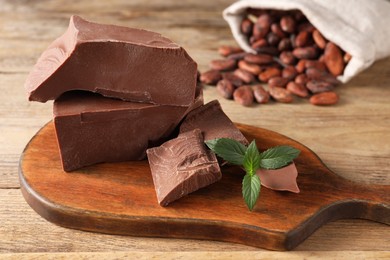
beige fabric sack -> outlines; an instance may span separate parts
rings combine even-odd
[[[350,0],[334,0],[330,1],[322,0],[242,0],[233,4],[224,10],[223,15],[224,19],[228,22],[234,37],[241,48],[248,52],[255,52],[249,45],[245,36],[240,33],[240,25],[247,8],[270,9],[288,10],[295,9],[301,10],[312,24],[329,40],[340,46],[343,50],[351,54],[352,58],[344,70],[344,74],[338,77],[339,81],[346,82],[358,73],[370,66],[374,61],[390,55],[390,3],[384,0],[372,0],[368,1]]]

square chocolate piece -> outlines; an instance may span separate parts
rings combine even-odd
[[[198,128],[181,134],[176,138],[166,142],[159,147],[152,148],[147,150],[147,154],[150,165],[158,202],[162,206],[166,206],[173,201],[182,197],[201,188],[209,185],[221,179],[222,175],[215,154],[206,148],[201,131]]]

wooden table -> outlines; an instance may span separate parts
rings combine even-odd
[[[362,220],[341,220],[325,225],[292,252],[285,253],[267,252],[257,248],[221,242],[129,237],[96,234],[62,228],[45,221],[28,206],[21,195],[18,177],[18,159],[24,147],[32,136],[51,118],[52,104],[28,103],[23,86],[24,81],[36,60],[49,43],[65,30],[71,14],[78,14],[92,21],[144,28],[159,32],[182,45],[199,64],[200,70],[206,70],[210,60],[218,57],[216,50],[220,44],[235,44],[227,25],[221,17],[221,11],[234,0],[199,1],[195,0],[179,1],[138,0],[128,1],[119,0],[93,1],[63,0],[43,1],[4,0],[0,5],[0,215],[0,253],[12,253],[2,256],[22,257],[15,253],[23,253],[28,257],[56,256],[93,258],[98,256],[108,258],[132,256],[140,258],[159,257],[169,257],[186,258],[190,256],[222,258],[242,258],[267,257],[297,259],[308,256],[317,257],[327,256],[352,258],[375,257],[386,257],[390,248],[390,228],[385,225]],[[256,105],[250,108],[242,107],[232,101],[221,100],[223,108],[233,121],[275,130],[300,142],[314,150],[333,171],[346,178],[365,183],[390,184],[390,57],[377,62],[370,68],[337,89],[342,101],[334,107],[313,107],[305,100],[289,104]],[[205,87],[205,101],[218,98],[214,87]]]

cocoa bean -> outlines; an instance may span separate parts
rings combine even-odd
[[[286,65],[290,65],[295,64],[296,60],[293,54],[291,53],[293,52],[288,51],[284,51],[280,54],[279,58],[282,63]]]
[[[262,28],[267,28],[269,33],[269,31],[272,21],[272,17],[268,13],[264,13],[260,15],[259,15],[257,20],[256,23],[257,24]]]
[[[324,61],[326,66],[330,73],[334,75],[335,76],[341,75],[343,73],[344,67],[344,62],[341,50],[338,46],[331,42],[327,42],[324,53]]]
[[[260,54],[268,54],[274,56],[275,56],[279,55],[279,51],[278,50],[276,47],[269,46],[265,46],[265,47],[254,48],[257,53]]]
[[[278,45],[280,41],[280,37],[278,36],[274,33],[270,32],[266,37],[267,41],[270,46],[278,46]]]
[[[257,39],[264,38],[268,33],[270,29],[271,22],[271,18],[269,14],[263,14],[259,16],[256,22],[253,27],[253,36]]]
[[[235,88],[231,82],[225,79],[219,80],[216,86],[217,92],[223,97],[227,99],[232,99]]]
[[[257,85],[252,86],[253,90],[254,97],[257,103],[262,104],[268,103],[270,98],[270,96],[268,92],[264,89],[262,85],[259,84]]]
[[[336,86],[337,85],[341,83],[337,78],[332,75],[328,73],[324,75],[319,78],[319,80],[321,80],[327,82]]]
[[[325,59],[324,61],[324,55],[323,54],[318,58],[318,62],[319,61],[323,63],[324,63]]]
[[[324,63],[317,60],[308,60],[305,62],[305,66],[306,70],[308,68],[315,68],[322,71],[326,71],[326,67]]]
[[[250,54],[245,55],[244,60],[250,63],[256,64],[260,64],[260,65],[264,64],[268,64],[274,61],[272,56],[267,54],[252,54],[248,53]]]
[[[239,104],[245,106],[250,106],[252,105],[254,101],[254,97],[252,88],[249,86],[240,86],[234,91],[233,96],[234,100]]]
[[[291,43],[292,49],[294,49],[298,46],[295,45],[295,41],[296,35],[295,34],[291,34],[289,38]]]
[[[263,82],[268,82],[269,79],[273,77],[280,76],[281,76],[281,72],[280,69],[271,67],[269,68],[266,69],[266,70],[259,74],[259,80]]]
[[[279,42],[278,46],[278,50],[280,51],[284,51],[291,50],[292,48],[291,42],[289,38],[284,38]]]
[[[263,39],[260,39],[252,43],[251,46],[254,50],[255,49],[268,46],[268,43],[266,39],[262,38]]]
[[[308,89],[302,84],[291,81],[287,84],[286,89],[293,94],[300,97],[307,97],[309,94]]]
[[[274,22],[271,26],[271,31],[275,34],[281,39],[285,38],[286,36],[286,35],[282,30],[279,24],[275,23]]]
[[[296,29],[296,23],[294,19],[290,16],[283,16],[280,21],[280,25],[281,29],[285,32],[292,33],[294,33]]]
[[[290,66],[285,67],[282,72],[282,77],[288,79],[288,80],[292,80],[296,77],[298,73],[295,68],[295,67],[290,65]]]
[[[330,91],[331,92],[325,92],[314,95],[309,100],[311,104],[316,105],[333,105],[337,103],[339,99],[338,95],[334,92]]]
[[[261,67],[255,64],[249,63],[248,62],[244,60],[240,60],[238,63],[238,67],[243,70],[247,71],[254,75],[257,75],[261,73],[262,71]]]
[[[235,87],[239,87],[239,86],[243,85],[243,81],[232,72],[227,72],[222,75],[222,78],[231,82]]]
[[[214,70],[211,70],[201,73],[200,77],[200,81],[205,84],[210,85],[215,85],[222,77],[221,73],[218,71]]]
[[[273,77],[268,80],[268,83],[269,87],[282,87],[284,88],[287,84],[289,81],[289,79],[278,76],[277,77]]]
[[[308,78],[311,79],[319,79],[323,76],[327,75],[328,73],[326,71],[317,69],[318,68],[311,67],[313,68],[307,68],[305,72]]]
[[[240,69],[236,69],[234,72],[234,76],[235,75],[239,78],[245,83],[247,84],[251,83],[255,81],[255,77],[250,73],[244,70]]]
[[[252,44],[258,40],[259,40],[259,39],[252,35],[252,36],[249,37],[249,43]],[[261,37],[260,39],[262,39]]]
[[[305,71],[306,67],[305,63],[306,63],[307,60],[306,59],[302,59],[300,60],[299,60],[295,67],[298,73],[303,73]]]
[[[312,59],[316,58],[318,54],[315,48],[313,47],[301,47],[293,50],[293,52],[292,52],[295,57],[299,59]]]
[[[326,40],[318,30],[314,30],[312,36],[315,43],[320,49],[324,49],[326,45],[327,41]]]
[[[273,87],[268,89],[271,97],[275,99],[277,101],[284,103],[291,103],[293,100],[293,98],[290,92],[284,88],[277,87]]]
[[[245,35],[250,35],[251,31],[252,33],[253,27],[253,23],[248,19],[243,19],[242,23],[241,24],[241,32]]]
[[[322,35],[319,30],[314,30],[313,33],[313,38],[314,42],[318,47],[319,48],[321,49],[325,49],[326,43],[326,39]]]
[[[237,65],[237,62],[233,59],[226,59],[224,60],[212,60],[210,63],[210,68],[214,70],[222,71],[226,71],[235,69]]]
[[[306,31],[303,31],[299,32],[295,39],[295,46],[298,47],[303,47],[307,45],[309,41],[309,33]]]
[[[319,93],[330,91],[334,89],[334,85],[329,83],[325,81],[315,80],[311,80],[307,82],[306,87],[310,92],[314,94]]]
[[[309,68],[307,69],[306,70],[306,74],[310,80],[311,79],[318,80],[327,82],[331,84],[336,85],[340,83],[337,79],[337,78],[325,71],[317,69],[318,68]]]
[[[243,58],[246,54],[246,52],[238,52],[240,53],[236,53],[230,54],[227,58],[227,59],[238,60],[244,59]]]
[[[303,31],[306,31],[310,33],[312,33],[315,29],[315,27],[309,22],[304,22],[306,23],[302,23],[298,26],[298,30],[299,32]]]
[[[220,46],[218,49],[219,54],[225,57],[226,57],[232,54],[243,52],[243,50],[241,48],[233,46],[229,46],[223,45],[225,46]]]
[[[307,74],[300,74],[295,77],[295,82],[299,84],[302,84],[304,87],[306,84],[309,80],[309,78],[305,75]]]

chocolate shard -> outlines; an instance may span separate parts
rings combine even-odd
[[[191,104],[195,95],[197,72],[197,65],[182,47],[157,33],[144,30],[111,25],[105,25],[88,22],[77,16],[72,16],[67,31],[52,43],[39,59],[25,82],[25,87],[29,95],[29,100],[44,102],[58,98],[62,93],[72,90],[85,90],[99,93],[105,96],[135,102],[140,102],[164,105],[187,106]]]
[[[206,149],[201,131],[198,129],[181,134],[176,138],[168,141],[159,147],[152,148],[147,150],[147,154],[150,166],[158,202],[162,206],[166,206],[170,203],[184,196],[201,188],[209,185],[221,179],[222,175],[219,167],[217,159],[214,153]]]
[[[273,190],[288,191],[295,193],[299,193],[300,191],[296,180],[298,175],[298,171],[293,161],[292,163],[288,165],[278,169],[269,170],[265,169],[259,169],[255,172],[259,177],[261,181],[261,185],[268,188]]]
[[[53,109],[55,127],[64,171],[71,171],[82,167],[103,162],[114,162],[134,160],[141,160],[145,158],[147,148],[159,145],[167,140],[183,118],[188,112],[203,103],[202,93],[199,89],[198,96],[190,106],[174,106],[129,102],[106,98],[98,94],[77,91],[65,93],[55,101]]]
[[[227,116],[223,111],[220,104],[218,100],[214,100],[210,102],[191,111],[185,118],[182,123],[180,127],[180,134],[195,129],[199,129],[202,131],[205,141],[212,140],[218,138],[227,138],[234,139],[245,145],[249,144],[248,140],[244,136],[234,124]]]

